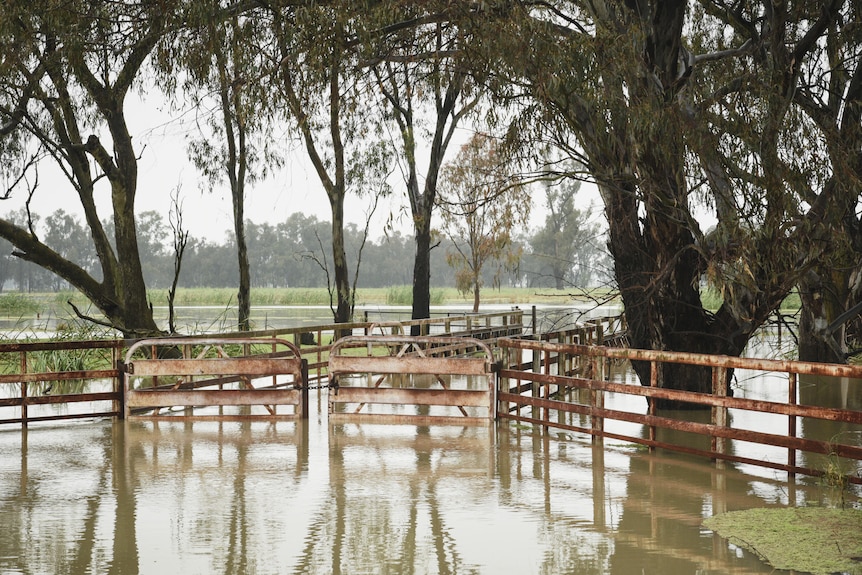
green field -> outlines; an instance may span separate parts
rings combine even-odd
[[[507,287],[498,289],[488,288],[481,292],[481,304],[564,304],[576,302],[619,302],[617,298],[607,289],[595,289],[588,292],[580,289],[558,290],[551,288],[515,288]],[[82,310],[92,308],[84,296],[77,292],[23,294],[16,292],[0,294],[0,315],[7,317],[17,317],[70,309],[66,301],[71,301]],[[252,290],[251,299],[252,306],[329,306],[329,292],[324,288],[257,288]],[[231,288],[179,288],[175,301],[176,306],[209,306],[228,307],[236,304],[236,290]],[[361,288],[357,290],[356,305],[411,305],[411,286],[394,286],[387,288]],[[432,305],[439,306],[472,304],[472,296],[462,294],[453,288],[435,288],[431,290]],[[705,290],[701,296],[707,309],[716,310],[721,302],[721,296],[712,290]],[[167,289],[156,289],[149,292],[152,306],[168,306]],[[786,299],[781,309],[785,311],[799,309],[799,296],[794,293]]]
[[[481,301],[485,304],[564,303],[579,299],[585,299],[578,290],[565,291],[548,288],[510,288],[490,289],[481,291]],[[329,292],[324,288],[252,288],[251,299],[252,306],[281,305],[329,305]],[[175,305],[214,305],[223,306],[235,304],[236,298],[236,290],[228,288],[202,288],[198,289],[179,289]],[[361,288],[357,290],[356,305],[411,305],[411,286],[394,286],[387,288]],[[432,305],[472,304],[472,296],[465,296],[453,288],[432,288],[431,293]],[[167,290],[150,290],[150,298],[154,306],[167,305]]]

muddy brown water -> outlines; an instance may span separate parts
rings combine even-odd
[[[506,424],[486,427],[435,427],[327,423],[326,403],[312,394],[312,416],[306,423],[93,422],[0,431],[0,573],[234,574],[643,574],[773,573],[768,564],[701,527],[702,519],[720,511],[766,506],[834,504],[836,494],[816,479],[801,478],[789,485],[784,473],[742,466],[718,466],[689,456],[649,452],[633,445],[606,440],[603,445],[564,433]],[[858,493],[845,494],[846,504],[858,505]]]
[[[860,505],[859,487],[840,492],[816,478],[800,476],[790,482],[784,472],[744,465],[723,465],[686,455],[650,451],[614,439],[598,443],[570,433],[505,423],[484,427],[336,424],[327,421],[325,391],[313,392],[308,422],[82,422],[0,429],[0,574],[333,574],[537,574],[723,574],[776,572],[753,554],[727,542],[702,526],[703,519],[719,512],[756,507],[799,505]],[[802,402],[862,409],[862,382],[800,380]],[[739,373],[735,382],[737,394],[782,401],[787,388],[770,376]],[[862,429],[804,420],[799,423],[804,436],[827,440],[840,433],[862,438]],[[765,459],[784,456],[780,450],[742,444],[732,448]],[[612,374],[617,381],[633,381],[633,373],[621,367]],[[753,415],[730,413],[735,426],[745,427]],[[768,422],[779,434],[787,430],[784,417]],[[829,460],[803,460],[799,463],[821,469]],[[849,472],[859,473],[858,462],[842,462]],[[640,399],[608,397],[608,405]],[[648,431],[629,428],[625,431],[645,436]],[[681,437],[680,442],[703,440]]]

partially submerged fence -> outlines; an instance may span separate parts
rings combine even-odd
[[[181,417],[198,420],[308,418],[307,363],[296,346],[288,341],[275,338],[258,339],[248,338],[160,338],[138,341],[130,347],[122,364],[124,417],[153,419]],[[197,414],[191,408],[197,407],[218,407],[218,413]],[[179,415],[162,415],[162,409],[172,409],[185,408]],[[243,411],[232,409],[230,413],[223,412],[225,408],[245,407]],[[285,406],[292,408],[288,413],[279,410]]]
[[[118,373],[116,366],[125,344],[122,340],[103,341],[61,341],[0,344],[0,424],[16,423],[26,427],[30,423],[99,417],[114,417],[122,415]]]
[[[498,386],[498,418],[528,423],[632,443],[708,457],[712,459],[759,466],[784,471],[790,474],[825,475],[835,472],[853,482],[862,483],[858,463],[862,458],[862,410],[848,408],[846,386],[862,378],[862,367],[616,348],[520,339],[500,339],[497,343],[503,354]],[[711,367],[714,393],[708,394],[664,389],[653,386],[607,381],[609,361],[634,360],[649,362],[655,375],[664,363],[684,363]],[[726,370],[774,375],[769,397],[728,397],[725,392]],[[829,386],[828,391],[844,387],[844,403],[834,406],[800,404],[800,379],[804,377],[823,377],[806,383],[812,386]],[[676,400],[701,409],[657,413],[653,400]]]
[[[253,337],[280,337],[292,339],[296,345],[301,346],[304,357],[308,359],[309,381],[312,385],[325,383],[329,376],[329,355],[331,346],[339,331],[344,335],[410,335],[413,330],[418,331],[421,336],[467,337],[481,340],[493,346],[497,338],[522,335],[525,329],[523,310],[516,308],[507,311],[487,313],[456,315],[417,320],[366,322],[347,324],[332,324],[309,327],[259,331],[248,334]],[[226,334],[234,337],[239,334]]]
[[[329,396],[332,421],[357,419],[368,422],[385,418],[419,424],[483,422],[495,417],[703,456],[718,460],[759,466],[796,474],[823,475],[837,470],[854,482],[862,483],[862,389],[862,367],[638,350],[602,346],[625,341],[625,327],[620,318],[598,318],[583,326],[554,333],[515,338],[501,336],[522,331],[520,309],[503,313],[398,323],[337,324],[277,331],[295,339],[293,343],[280,341],[282,351],[254,349],[266,337],[271,349],[275,330],[246,334],[250,342],[234,343],[240,358],[200,356],[202,343],[186,338],[168,344],[176,351],[188,345],[189,353],[160,367],[152,342],[57,342],[0,344],[0,424],[37,422],[90,417],[133,415],[134,410],[222,403],[221,390],[200,388],[227,384],[226,376],[272,376],[287,371],[295,376],[283,382],[270,379],[269,390],[248,389],[242,377],[233,383],[236,397],[263,392],[254,401],[271,407],[285,401],[301,412],[305,407],[280,392],[296,387],[298,362],[304,360],[317,368],[317,373],[302,381],[335,384]],[[710,367],[716,385],[714,393],[695,393],[666,389],[610,378],[610,365],[630,360],[650,362],[654,374],[666,363],[688,363]],[[726,370],[733,370],[738,380],[753,374],[772,374],[768,390],[762,397],[738,392],[734,398],[723,395]],[[127,356],[126,375],[162,378],[151,390],[121,387],[121,354],[126,345],[149,350],[145,356]],[[702,409],[674,412],[656,412],[653,399],[691,403]],[[98,361],[54,361],[54,355],[97,354]],[[441,335],[412,338],[405,335],[411,323]],[[167,388],[167,377],[192,373],[208,378],[172,380]],[[331,344],[336,329],[371,337],[346,336]],[[502,365],[496,386],[490,385],[495,362]],[[470,377],[477,385],[459,388],[462,374]],[[230,357],[221,343],[207,345]],[[385,410],[376,413],[372,405],[387,405]],[[238,367],[261,360],[257,368]],[[826,402],[811,394],[832,395]],[[479,338],[456,337],[471,334]]]
[[[119,364],[128,348],[136,342],[127,340],[101,341],[56,341],[17,343],[0,343],[0,424],[14,424],[25,426],[32,423],[104,417],[120,417],[124,415],[122,380]],[[425,335],[474,337],[491,344],[497,336],[521,334],[524,330],[522,309],[514,309],[502,312],[445,316],[428,319],[399,322],[397,328],[372,322],[315,325],[290,328],[219,334],[216,338],[276,338],[290,341],[308,364],[307,384],[311,387],[325,385],[328,379],[329,353],[336,334],[345,332],[351,335],[409,333],[413,325]]]
[[[494,420],[495,412],[494,354],[485,342],[473,338],[433,336],[406,337],[389,335],[349,337],[339,340],[332,348],[329,360],[330,388],[328,399],[330,421],[370,421],[424,425],[435,424],[486,424]],[[385,406],[385,412],[373,412],[380,405]]]

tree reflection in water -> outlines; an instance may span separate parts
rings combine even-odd
[[[608,440],[604,443],[512,426],[478,428],[329,424],[320,409],[307,423],[98,423],[0,433],[0,573],[114,573],[120,575],[155,573],[470,574],[725,573],[770,573],[770,568],[699,527],[703,517],[719,511],[820,500],[823,487],[800,480],[793,491],[779,473],[716,465],[687,456],[652,453]]]

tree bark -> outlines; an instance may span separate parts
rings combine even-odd
[[[347,264],[345,248],[343,194],[331,199],[332,227],[332,241],[334,276],[334,288],[336,292],[336,307],[333,320],[337,323],[347,323],[352,319],[353,303],[351,299],[351,293],[349,277],[349,268]]]
[[[798,339],[798,358],[803,361],[834,363],[847,363],[844,325],[836,326],[831,332],[828,328],[844,310],[845,302],[838,300],[841,292],[846,291],[847,279],[844,275],[836,272],[845,281],[835,281],[812,270],[800,280],[799,289],[801,304]]]
[[[426,218],[414,218],[415,242],[416,248],[414,261],[412,294],[413,292],[412,311],[411,315],[412,319],[424,319],[430,317],[430,267],[431,245],[431,234],[430,217]],[[420,335],[422,326],[414,325],[411,329],[411,335]]]
[[[244,222],[244,198],[234,197],[234,223],[237,251],[239,278],[239,283],[237,296],[238,308],[238,331],[247,331],[251,329],[250,322],[250,268]],[[233,191],[235,197],[237,195],[237,191]],[[243,196],[241,190],[239,195]]]

